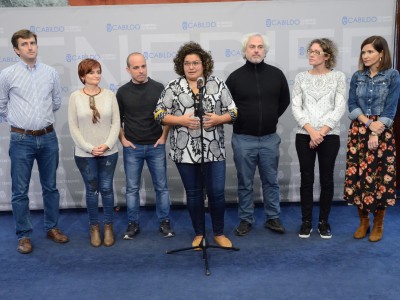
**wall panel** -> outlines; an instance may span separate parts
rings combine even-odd
[[[190,40],[196,41],[212,53],[215,63],[214,74],[224,80],[234,70],[243,64],[240,41],[244,33],[258,31],[264,33],[270,41],[271,49],[265,61],[282,69],[292,89],[296,73],[309,68],[305,54],[308,42],[315,37],[329,37],[336,41],[340,50],[337,68],[345,73],[349,79],[357,67],[360,43],[368,36],[379,33],[389,40],[394,40],[395,1],[383,1],[377,6],[375,0],[365,0],[361,6],[358,0],[321,1],[312,0],[308,1],[257,1],[214,3],[204,3],[79,7],[4,8],[0,10],[0,17],[4,25],[0,25],[0,70],[18,61],[9,41],[12,33],[22,28],[28,28],[38,33],[39,60],[55,67],[61,75],[63,103],[62,108],[56,114],[56,127],[60,145],[60,165],[57,178],[61,196],[61,207],[84,207],[84,193],[82,179],[75,165],[72,151],[73,143],[69,133],[67,121],[67,109],[70,92],[82,87],[77,75],[77,66],[80,60],[87,57],[97,58],[103,66],[102,87],[116,91],[118,87],[129,80],[125,67],[126,56],[132,51],[140,51],[147,57],[150,77],[165,84],[178,76],[173,71],[172,59],[181,44]],[[282,201],[299,201],[300,174],[294,142],[296,126],[289,107],[281,119],[277,130],[282,137],[279,176]],[[8,124],[0,124],[0,131],[0,192],[0,210],[9,210],[11,195],[10,170],[8,154],[9,128]],[[345,164],[345,148],[349,119],[344,115],[341,126],[341,149],[336,163],[335,178],[335,199],[342,199]],[[225,124],[227,151],[226,202],[237,202],[236,188],[237,182],[230,144],[232,128]],[[168,160],[168,172],[172,204],[185,204],[184,191],[175,165]],[[115,176],[116,201],[120,205],[124,205],[125,180],[122,162],[122,148]],[[146,168],[142,179],[141,204],[154,204],[154,192],[149,172]],[[30,194],[31,208],[42,208],[41,193],[37,170],[35,165],[31,183]],[[260,182],[257,173],[254,188],[254,201],[262,201]],[[319,187],[317,182],[315,190],[318,196]],[[318,181],[318,171],[316,167],[316,182]]]

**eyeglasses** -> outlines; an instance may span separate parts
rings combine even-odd
[[[200,61],[196,61],[190,62],[186,61],[183,63],[184,67],[188,67],[188,69],[191,65],[192,66],[196,68],[202,64],[202,62]]]
[[[308,49],[307,51],[307,55],[310,56],[311,54],[315,54],[317,56],[324,55],[327,53],[318,50],[314,50]]]

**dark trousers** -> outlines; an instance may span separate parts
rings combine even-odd
[[[310,149],[310,136],[303,134],[296,134],[296,148],[300,165],[301,179],[300,195],[301,201],[302,221],[312,221],[313,199],[314,172],[316,156],[318,154],[320,185],[321,189],[319,203],[320,201],[320,208],[319,221],[323,220],[328,221],[332,201],[334,192],[334,184],[333,179],[335,162],[340,146],[340,140],[338,135],[328,135],[325,137],[323,142],[314,149]]]
[[[223,235],[224,231],[225,193],[225,184],[226,168],[225,161],[218,161],[204,163],[204,175],[206,191],[213,230],[215,236]],[[196,235],[204,235],[204,229],[205,225],[204,220],[204,204],[203,197],[201,164],[176,163],[179,172],[183,182],[186,191],[187,205],[192,222],[193,227]]]

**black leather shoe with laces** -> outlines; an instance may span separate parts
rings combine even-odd
[[[280,218],[275,218],[277,219],[271,219],[266,221],[264,225],[264,227],[269,229],[275,232],[280,233],[284,233],[285,231],[285,229],[279,219]]]
[[[252,228],[252,224],[250,222],[243,220],[241,220],[239,224],[236,228],[235,231],[236,235],[240,236],[244,236],[245,235],[249,232],[250,232]]]

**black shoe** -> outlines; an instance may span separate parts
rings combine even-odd
[[[164,237],[174,237],[175,235],[175,234],[170,225],[170,221],[167,219],[162,221],[161,221],[159,229],[162,234],[163,232]]]
[[[123,239],[125,240],[129,240],[133,239],[135,235],[136,235],[140,232],[140,228],[138,223],[136,222],[132,222],[128,224],[128,227],[124,235]]]
[[[320,237],[324,239],[328,239],[332,238],[331,229],[329,223],[323,220],[318,223],[318,232],[320,233]]]
[[[269,229],[278,233],[284,233],[285,231],[285,229],[279,219],[280,218],[275,218],[277,219],[271,219],[266,221],[264,225],[264,227]]]
[[[302,238],[309,238],[312,231],[312,225],[310,221],[303,221],[301,225],[300,231],[299,233],[299,237]]]
[[[241,236],[243,236],[250,232],[252,228],[252,224],[250,222],[243,220],[241,220],[239,224],[236,228],[235,231],[236,235]]]

